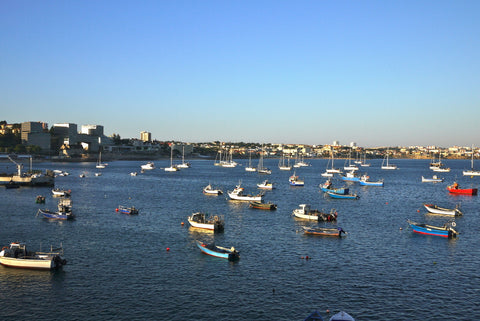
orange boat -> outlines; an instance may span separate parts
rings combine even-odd
[[[447,189],[450,193],[454,194],[469,195],[477,195],[478,190],[476,189],[478,188],[466,188],[468,189],[461,188],[457,182],[453,182],[455,183],[447,187]]]

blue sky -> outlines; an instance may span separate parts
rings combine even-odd
[[[0,118],[9,122],[38,121],[105,125],[105,134],[119,133],[122,138],[139,137],[140,131],[150,131],[154,139],[193,142],[214,141],[327,144],[337,140],[344,145],[354,141],[361,146],[434,145],[443,146],[480,144],[480,78],[480,1],[165,1],[20,1],[0,2]]]

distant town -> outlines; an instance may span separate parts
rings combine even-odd
[[[151,132],[145,131],[140,132],[138,138],[121,138],[118,133],[107,137],[104,133],[104,125],[78,125],[74,123],[57,123],[50,127],[46,122],[26,122],[10,124],[5,121],[0,121],[0,154],[29,154],[37,157],[63,161],[88,161],[96,159],[101,151],[104,160],[127,159],[153,159],[169,157],[172,149],[175,157],[214,158],[221,152],[229,152],[235,158],[258,157],[262,152],[265,157],[280,157],[329,158],[333,152],[336,158],[382,158],[388,153],[391,158],[443,159],[464,159],[478,156],[480,151],[472,146],[453,146],[449,147],[427,146],[385,146],[370,148],[359,147],[354,141],[342,146],[337,140],[329,144],[308,145],[296,144],[225,142],[216,141],[197,143],[173,141],[164,141],[152,140]]]

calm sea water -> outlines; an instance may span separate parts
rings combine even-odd
[[[112,162],[106,169],[97,170],[94,163],[35,163],[36,168],[66,170],[70,176],[56,178],[56,186],[71,189],[76,221],[52,222],[35,216],[38,208],[56,208],[57,199],[51,197],[50,188],[22,188],[15,190],[0,189],[1,210],[0,243],[6,245],[12,241],[24,241],[33,250],[63,244],[68,265],[56,272],[28,271],[0,267],[0,319],[19,320],[272,320],[302,320],[317,308],[326,320],[336,311],[345,310],[358,320],[480,320],[480,283],[478,270],[480,261],[480,201],[478,196],[451,196],[445,188],[457,178],[461,185],[479,187],[480,178],[463,177],[461,171],[469,166],[469,160],[444,161],[453,171],[438,174],[446,179],[443,184],[421,183],[421,175],[432,177],[428,160],[390,160],[401,168],[395,172],[380,170],[381,160],[371,160],[372,167],[365,169],[373,180],[384,178],[385,187],[363,187],[351,183],[350,188],[361,196],[357,201],[327,199],[318,189],[328,160],[311,160],[311,167],[297,169],[296,173],[305,180],[305,187],[290,187],[287,179],[293,172],[278,171],[277,160],[267,159],[263,163],[274,171],[267,176],[245,172],[243,165],[233,169],[213,167],[213,161],[194,160],[190,169],[171,174],[159,168],[170,165],[168,160],[156,162],[157,169],[132,177],[128,173],[139,170],[143,162],[125,161]],[[256,192],[256,185],[266,178],[276,183],[276,190],[266,192],[265,200],[278,203],[278,210],[273,212],[249,209],[248,204],[228,201],[225,196],[204,196],[201,189],[209,183],[230,191],[240,181],[247,192]],[[453,239],[415,235],[405,222],[409,219],[441,226],[449,217],[427,215],[422,205],[425,201],[448,207],[461,203],[464,216],[456,219],[459,238]],[[226,224],[224,234],[193,231],[188,225],[187,218],[195,210],[224,216]],[[309,203],[314,208],[329,210],[335,207],[339,214],[337,223],[311,223],[294,219],[290,213],[301,203]],[[215,242],[219,245],[237,247],[242,258],[234,263],[201,254],[194,243],[196,239]],[[302,225],[341,226],[348,234],[343,239],[306,236],[300,232]],[[115,213],[117,205],[134,205],[140,209],[138,217]],[[47,204],[34,204],[37,194],[47,195]],[[0,172],[15,170],[12,165],[2,163]],[[84,171],[88,177],[78,177]],[[102,176],[93,176],[101,170]]]

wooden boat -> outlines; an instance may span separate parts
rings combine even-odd
[[[63,254],[63,248],[53,250],[52,248],[50,252],[39,252],[27,251],[26,245],[24,243],[12,242],[9,247],[5,246],[0,253],[0,264],[10,267],[18,268],[31,269],[50,270],[59,268],[66,264],[66,260],[61,257]]]
[[[58,209],[56,212],[48,210],[49,209],[39,209],[37,213],[37,217],[40,213],[44,218],[51,219],[66,220],[75,218],[74,217],[74,215],[72,211],[72,203],[71,199],[67,198],[63,198],[59,201],[58,205]]]
[[[454,182],[454,184],[447,186],[447,190],[451,193],[453,194],[470,195],[477,195],[478,189],[476,188],[460,188],[459,184],[456,182]]]
[[[340,227],[336,228],[332,228],[314,227],[303,227],[304,231],[304,234],[322,236],[326,236],[341,237],[343,232],[345,234],[347,233],[341,228]]]
[[[214,189],[211,185],[212,184],[209,184],[203,189],[203,193],[207,195],[219,195],[223,194],[222,190],[218,189]]]
[[[338,194],[348,194],[349,192],[349,188],[333,188],[333,185],[331,181],[329,180],[327,180],[324,184],[320,185],[320,187],[323,192],[327,192],[329,191],[334,192]]]
[[[323,212],[315,209],[311,209],[309,204],[300,204],[298,209],[294,209],[292,214],[296,217],[302,219],[321,221],[334,221],[337,219],[338,213],[334,210],[336,209],[332,209],[330,213]]]
[[[63,190],[58,188],[56,189],[52,189],[52,193],[54,197],[70,197],[71,193],[71,190]]]
[[[289,184],[292,186],[304,186],[304,181],[298,178],[300,177],[296,175],[294,171],[294,173],[289,179]]]
[[[277,209],[277,205],[273,203],[269,202],[268,203],[264,203],[260,201],[252,201],[251,203],[250,201],[249,207],[257,209],[268,210],[275,210]]]
[[[449,209],[440,207],[436,205],[430,204],[423,204],[429,213],[436,214],[444,215],[448,215],[459,216],[464,214],[460,211],[458,204],[454,209]]]
[[[188,221],[192,227],[193,227],[210,230],[217,232],[220,232],[224,230],[224,220],[218,216],[217,215],[213,216],[211,216],[207,218],[206,214],[201,212],[197,212],[192,214],[192,215],[188,217]]]
[[[422,176],[422,182],[435,182],[433,183],[439,182],[443,182],[444,179],[442,178],[438,178],[437,175],[433,175],[433,177],[431,178],[424,178],[426,177]]]
[[[355,320],[352,316],[347,313],[343,311],[340,311],[340,312],[332,316],[329,320],[330,321],[355,321]]]
[[[132,207],[128,207],[120,205],[116,208],[116,212],[118,212],[124,214],[135,215],[139,213],[139,210],[133,206]]]
[[[384,185],[384,184],[383,180],[377,181],[371,181],[369,180],[369,176],[365,175],[363,175],[360,180],[359,183],[360,185],[365,186],[372,186],[383,187]]]
[[[314,312],[310,314],[307,318],[304,319],[304,321],[323,321],[323,319],[320,315],[318,311],[314,311]]]
[[[356,200],[360,198],[358,195],[354,194],[340,194],[330,191],[325,192],[331,197],[335,199],[354,199]]]
[[[216,257],[227,259],[230,261],[234,261],[239,259],[240,257],[239,253],[233,246],[229,249],[224,247],[217,246],[214,244],[209,244],[196,240],[196,243],[198,247],[202,252],[202,253]]]
[[[263,194],[252,195],[243,193],[244,190],[239,183],[233,191],[229,191],[227,192],[231,200],[248,201],[261,201],[263,197]]]
[[[420,234],[438,236],[449,238],[458,236],[458,232],[453,228],[456,226],[455,222],[447,222],[441,227],[418,223],[408,220],[408,224],[412,227],[413,232]]]
[[[272,183],[267,180],[263,181],[262,183],[258,184],[257,185],[258,188],[263,189],[268,189],[270,190],[274,188],[273,183]]]

